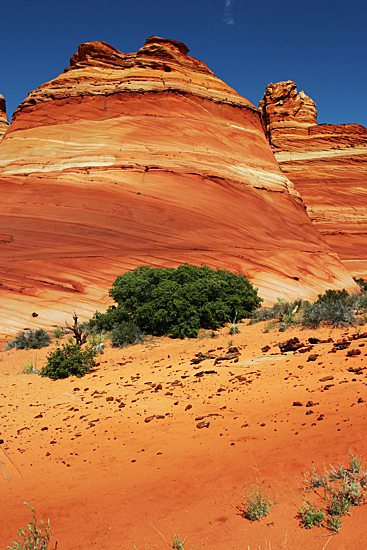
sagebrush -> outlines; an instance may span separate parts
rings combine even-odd
[[[13,348],[18,349],[39,349],[45,347],[49,345],[51,340],[48,332],[40,328],[35,330],[31,329],[19,332],[15,337],[14,340],[8,342],[4,350],[8,350]]]
[[[126,321],[119,324],[114,327],[111,332],[111,341],[113,346],[122,348],[126,346],[135,344],[140,343],[144,341],[144,333],[140,329],[134,322],[130,321]]]

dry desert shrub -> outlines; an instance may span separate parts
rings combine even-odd
[[[309,501],[306,501],[306,507],[299,509],[299,517],[302,525],[306,528],[310,528],[316,525],[320,526],[328,513],[328,518],[324,526],[328,528],[335,533],[339,532],[341,525],[341,517],[349,513],[352,507],[366,503],[367,489],[367,473],[362,470],[362,458],[351,451],[349,453],[349,462],[347,466],[339,464],[336,467],[331,465],[329,470],[325,468],[323,472],[319,473],[314,465],[311,469],[304,477],[304,481],[306,485],[306,491],[313,492],[319,496],[318,490],[322,489],[323,493],[322,497],[327,503],[325,510],[315,508]]]
[[[6,547],[10,550],[50,550],[51,535],[50,522],[49,518],[46,523],[41,520],[40,523],[40,529],[37,525],[36,513],[33,507],[24,501],[24,504],[30,508],[32,513],[32,519],[28,524],[27,528],[20,528],[17,533],[18,537],[22,540],[12,542],[12,546]],[[56,545],[54,550],[56,550]]]
[[[4,349],[4,351],[14,348],[17,349],[39,349],[48,346],[50,343],[50,336],[48,332],[40,328],[35,330],[29,329],[19,332],[12,341],[9,341]]]
[[[255,485],[250,484],[250,490],[247,489],[246,484],[244,486],[244,492],[245,500],[244,507],[242,511],[245,518],[251,521],[258,521],[262,518],[268,515],[270,511],[270,507],[275,504],[270,499],[267,492],[258,480]]]

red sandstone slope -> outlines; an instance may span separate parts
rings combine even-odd
[[[291,179],[307,205],[308,213],[315,225],[341,259],[348,270],[353,275],[367,276],[367,128],[357,124],[334,125],[330,124],[317,124],[317,113],[315,103],[302,92],[298,93],[294,82],[288,81],[269,85],[260,104],[268,137],[283,173]]]
[[[0,189],[2,208],[0,231],[1,330],[63,322],[76,309],[81,316],[88,316],[108,303],[107,291],[118,274],[141,264],[175,266],[183,262],[216,266],[247,274],[259,289],[262,296],[273,301],[279,296],[311,298],[326,288],[357,288],[339,260],[310,221],[292,184],[280,171],[264,134],[258,109],[216,77],[202,62],[188,56],[186,45],[173,40],[151,37],[137,53],[125,54],[102,42],[82,43],[64,73],[32,92],[18,108],[0,148]],[[39,314],[35,321],[32,312]]]
[[[8,119],[6,113],[6,102],[4,96],[0,94],[0,141],[1,141],[8,127]]]

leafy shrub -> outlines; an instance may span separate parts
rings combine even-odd
[[[342,523],[340,518],[335,515],[333,515],[329,517],[327,523],[328,528],[334,533],[338,533],[341,527]]]
[[[310,529],[315,526],[321,526],[323,521],[325,517],[325,514],[322,509],[317,509],[310,501],[306,501],[304,507],[299,510],[299,516],[301,523],[306,529]]]
[[[266,493],[263,494],[263,489],[259,483],[255,486],[251,485],[251,490],[247,491],[245,484],[244,495],[246,500],[244,513],[244,517],[252,521],[257,521],[269,514],[270,510],[270,506],[274,504],[270,499]]]
[[[127,321],[115,326],[112,331],[111,334],[112,345],[120,348],[124,347],[128,345],[132,345],[144,341],[144,336],[140,329],[137,325],[131,321]]]
[[[343,495],[333,496],[332,501],[330,506],[328,509],[329,514],[332,516],[343,516],[347,514],[352,505],[350,501],[346,496]]]
[[[20,528],[17,533],[21,540],[21,542],[13,541],[12,546],[6,547],[10,550],[48,550],[51,539],[50,519],[48,520],[46,525],[41,519],[41,528],[37,528],[37,522],[36,513],[33,507],[29,503],[23,502],[32,510],[32,521],[29,522],[27,528]]]
[[[62,348],[58,348],[49,354],[47,363],[40,372],[41,376],[46,376],[54,380],[68,377],[69,375],[80,377],[89,372],[96,365],[94,358],[96,351],[91,348],[85,348],[83,351],[78,343],[70,343],[62,345]]]
[[[128,321],[129,319],[128,315],[124,309],[112,305],[103,313],[97,311],[89,322],[88,325],[90,333],[95,333],[110,332],[116,326],[123,323]]]
[[[35,330],[31,329],[25,331],[19,332],[16,336],[13,341],[9,341],[4,349],[4,350],[13,349],[11,348],[20,349],[39,349],[48,346],[50,343],[50,336],[48,332],[40,328]]]
[[[90,323],[91,327],[97,327],[101,330],[112,330],[114,326],[124,321],[132,321],[146,333],[159,336],[168,335],[175,337],[196,337],[199,329],[216,329],[235,318],[248,317],[252,311],[260,305],[262,299],[258,297],[257,292],[244,275],[237,275],[225,270],[214,270],[204,265],[200,267],[185,264],[176,268],[153,268],[149,266],[141,266],[118,277],[110,290],[110,295],[118,305],[110,307],[105,314],[96,313]]]

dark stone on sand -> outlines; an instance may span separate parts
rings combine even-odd
[[[198,429],[207,428],[210,426],[210,422],[208,421],[203,421],[199,422],[196,426]]]

